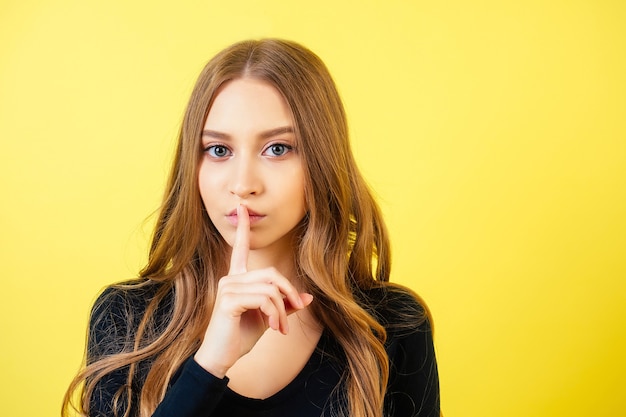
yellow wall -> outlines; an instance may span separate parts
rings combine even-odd
[[[395,280],[411,285],[427,299],[435,315],[444,413],[448,416],[497,417],[623,415],[626,404],[626,259],[626,2],[616,1],[360,1],[165,1],[1,0],[0,5],[0,273],[1,280],[0,411],[1,416],[57,416],[63,391],[80,363],[88,311],[95,296],[105,284],[134,276],[144,261],[150,222],[143,221],[158,205],[182,109],[194,79],[205,60],[222,47],[242,38],[268,36],[288,37],[308,45],[324,59],[335,76],[348,108],[356,154],[387,215],[394,243]]]

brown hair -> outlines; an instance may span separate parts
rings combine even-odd
[[[237,43],[217,54],[201,72],[186,109],[173,165],[151,246],[148,264],[140,273],[143,280],[132,285],[142,287],[154,282],[161,283],[151,297],[146,312],[131,336],[132,344],[121,353],[92,359],[72,383],[65,398],[63,409],[67,414],[73,393],[82,392],[76,408],[82,413],[88,413],[90,399],[99,380],[109,373],[124,367],[129,367],[127,383],[118,393],[119,401],[133,402],[131,388],[139,361],[151,360],[151,368],[143,384],[138,408],[142,417],[150,416],[163,397],[172,375],[199,346],[212,311],[218,279],[227,272],[228,247],[211,222],[202,204],[198,189],[198,169],[202,152],[201,135],[208,112],[219,87],[230,80],[249,76],[269,82],[282,93],[293,114],[298,149],[303,161],[306,179],[305,194],[309,211],[300,226],[297,264],[308,292],[313,294],[316,301],[309,308],[343,348],[348,363],[343,378],[346,384],[347,410],[336,410],[346,416],[381,417],[388,376],[388,360],[384,345],[386,330],[359,303],[359,292],[389,281],[390,253],[387,234],[379,209],[359,172],[350,149],[345,112],[334,83],[325,65],[314,53],[296,43],[273,39]],[[167,323],[160,327],[152,323],[157,309],[173,288],[175,294]],[[128,406],[124,415],[131,414]]]

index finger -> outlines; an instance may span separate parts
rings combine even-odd
[[[247,272],[247,263],[249,250],[250,236],[250,224],[249,215],[246,207],[240,204],[237,208],[237,227],[231,255],[229,275],[239,274]]]

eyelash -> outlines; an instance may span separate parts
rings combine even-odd
[[[207,146],[203,151],[213,158],[218,159],[224,158],[231,155],[232,151],[225,145],[221,144],[214,144]],[[282,147],[284,150],[282,154],[278,155],[269,155],[269,156],[277,158],[281,157],[285,155],[294,150],[294,146],[284,143],[277,142],[279,143],[273,143],[264,148],[262,154],[264,154],[273,148],[278,147]],[[216,155],[215,152],[216,149],[224,149],[227,153],[223,155]]]
[[[292,151],[293,151],[293,146],[290,145],[285,143],[274,143],[269,145],[264,149],[263,154],[275,147],[281,147],[285,150],[282,154],[278,155],[271,155],[274,157],[280,157]]]
[[[223,156],[215,155],[214,153],[215,149],[220,148],[221,148],[227,151],[225,152],[231,153],[227,146],[219,144],[208,145],[204,150],[204,152],[208,154],[210,157],[215,158],[223,158],[227,156],[228,155],[221,155]]]

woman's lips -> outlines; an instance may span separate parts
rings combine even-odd
[[[265,215],[260,214],[248,208],[247,208],[250,224],[252,225],[258,222],[264,218],[265,218]],[[238,224],[238,218],[237,211],[238,210],[234,209],[226,216],[229,223],[233,225],[233,226],[237,226]]]

